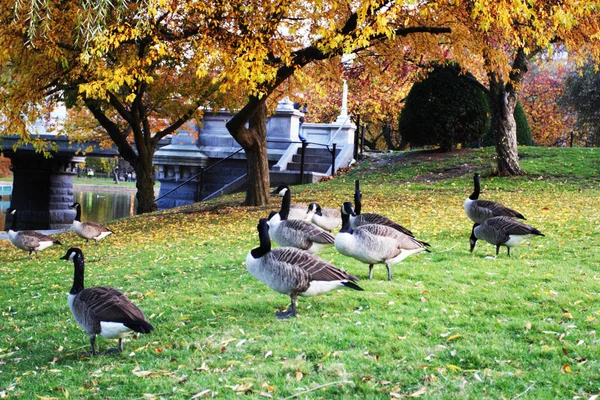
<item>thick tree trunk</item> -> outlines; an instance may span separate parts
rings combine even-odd
[[[146,144],[138,143],[137,148],[138,152],[137,157],[133,160],[128,160],[134,169],[136,173],[136,182],[137,194],[136,192],[137,204],[136,213],[141,214],[156,211],[158,208],[154,196],[154,179],[153,156],[156,148],[151,144]]]
[[[518,152],[516,129],[516,123],[514,117],[514,112],[517,101],[517,92],[516,87],[522,79],[527,70],[527,59],[523,50],[519,49],[514,60],[510,76],[509,83],[504,83],[497,74],[492,72],[488,74],[490,83],[490,97],[491,119],[492,127],[494,134],[498,172],[500,176],[522,175],[524,172],[520,166]]]
[[[243,112],[238,113],[233,119],[228,122],[227,127],[230,133],[245,151],[247,165],[248,181],[246,194],[245,205],[256,206],[267,205],[269,202],[270,182],[269,167],[267,154],[266,129],[266,119],[267,109],[265,101],[254,101],[253,111],[248,117],[248,128],[245,127],[244,118],[245,116]]]
[[[133,167],[137,175],[136,180],[137,195],[136,193],[137,203],[136,213],[141,214],[156,211],[157,207],[154,196],[154,171],[152,163],[152,157],[151,159],[142,161],[140,158],[139,162]]]

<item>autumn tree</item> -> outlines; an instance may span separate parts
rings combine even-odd
[[[281,85],[308,64],[367,48],[375,42],[423,34],[449,32],[431,21],[432,12],[422,14],[400,2],[366,1],[353,4],[338,0],[321,3],[283,1],[276,3],[261,0],[247,1],[178,2],[162,0],[111,3],[69,0],[61,2],[33,2],[28,14],[14,4],[4,2],[0,8],[0,36],[9,46],[1,52],[2,65],[14,71],[8,90],[3,95],[3,103],[8,107],[6,127],[30,140],[23,118],[35,119],[40,103],[53,104],[66,101],[87,108],[116,145],[120,153],[137,171],[138,213],[155,209],[152,193],[152,156],[159,141],[170,134],[196,114],[200,105],[227,106],[238,111],[227,125],[230,132],[246,151],[249,179],[246,204],[264,204],[268,202],[268,165],[266,155],[266,124],[267,98]],[[156,127],[159,120],[165,127]]]
[[[502,175],[518,175],[523,173],[520,167],[517,147],[514,111],[520,86],[528,69],[531,58],[542,51],[552,51],[554,45],[560,43],[566,50],[570,57],[576,58],[585,55],[600,61],[600,43],[598,35],[600,16],[600,4],[595,1],[564,2],[559,0],[547,1],[520,0],[509,2],[499,2],[488,0],[453,1],[458,4],[455,15],[457,25],[453,25],[453,31],[460,32],[467,40],[457,43],[453,47],[453,54],[461,65],[471,70],[474,61],[483,67],[488,79],[492,120],[496,150],[498,173]],[[479,54],[480,60],[472,57]]]
[[[572,67],[568,61],[561,58],[559,53],[559,57],[552,59],[545,57],[535,61],[532,66],[531,71],[525,76],[519,98],[527,114],[531,130],[531,135],[535,145],[551,146],[555,145],[576,129],[574,114],[557,100],[563,96],[566,87],[565,81]]]
[[[157,3],[128,2],[118,9],[104,8],[101,16],[102,26],[87,40],[79,35],[85,29],[80,22],[100,17],[97,9],[86,7],[87,2],[70,1],[46,2],[45,17],[38,21],[40,26],[31,33],[32,19],[12,2],[3,2],[0,6],[0,37],[4,47],[0,52],[0,64],[11,74],[5,75],[2,84],[5,89],[0,94],[3,131],[19,135],[26,141],[32,140],[28,127],[47,109],[65,103],[71,107],[85,108],[94,118],[117,148],[121,156],[130,163],[136,172],[138,214],[155,210],[152,160],[159,141],[173,133],[187,121],[198,114],[199,106],[208,105],[215,99],[216,88],[211,74],[220,65],[219,61],[206,56],[212,39],[201,30],[207,25],[201,9],[168,3],[159,8]]]
[[[581,70],[572,72],[567,78],[565,82],[566,90],[560,99],[560,103],[574,113],[576,120],[576,125],[579,132],[578,139],[582,141],[588,146],[600,146],[600,75],[591,63],[587,63]],[[570,137],[571,145],[575,137]]]

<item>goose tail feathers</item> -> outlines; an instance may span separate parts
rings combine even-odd
[[[364,291],[364,289],[363,289],[359,286],[353,282],[349,281],[345,281],[341,283],[346,287],[359,291]]]
[[[146,321],[141,320],[143,321],[137,321],[125,324],[128,328],[140,333],[149,333],[154,330],[154,328],[151,324]]]

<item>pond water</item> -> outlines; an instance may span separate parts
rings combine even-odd
[[[134,191],[121,192],[99,191],[88,191],[74,190],[74,201],[80,203],[82,207],[82,221],[91,221],[101,223],[105,223],[114,220],[135,215],[137,203]],[[0,231],[4,230],[5,217],[4,212],[10,205],[10,201],[2,200],[0,203]]]

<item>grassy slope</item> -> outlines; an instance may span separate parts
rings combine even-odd
[[[386,398],[410,395],[426,398],[570,398],[600,393],[598,378],[600,344],[596,331],[600,317],[599,247],[600,237],[600,150],[523,148],[521,154],[525,177],[504,179],[487,177],[492,154],[489,148],[453,155],[441,160],[423,153],[416,158],[388,154],[386,164],[373,159],[333,181],[293,188],[293,202],[318,202],[333,207],[352,199],[353,180],[360,177],[365,211],[381,212],[396,220],[433,245],[433,253],[414,256],[393,267],[394,281],[386,282],[385,266],[375,266],[375,280],[367,281],[368,267],[328,249],[321,257],[359,276],[364,292],[345,290],[314,298],[300,298],[298,319],[283,321],[275,319],[274,309],[286,307],[290,299],[269,289],[246,273],[244,262],[247,252],[257,245],[256,221],[278,207],[279,197],[267,208],[238,208],[242,195],[193,206],[117,221],[110,226],[116,233],[96,246],[86,246],[71,231],[58,236],[67,245],[43,251],[40,261],[28,261],[6,241],[0,241],[0,311],[0,394],[31,399],[34,395],[61,398],[189,398],[197,393],[224,398],[271,396],[275,398]],[[72,280],[72,265],[58,259],[69,246],[82,246],[87,258],[87,286],[111,285],[127,293],[156,326],[154,333],[126,341],[122,355],[87,358],[89,343],[85,333],[76,325],[65,302]],[[470,225],[462,210],[463,199],[472,191],[472,171],[482,172],[483,198],[500,201],[519,210],[546,235],[514,249],[509,259],[504,248],[499,258],[493,260],[494,247],[480,241],[473,255],[468,252]],[[101,338],[97,341],[101,351],[115,343]]]

